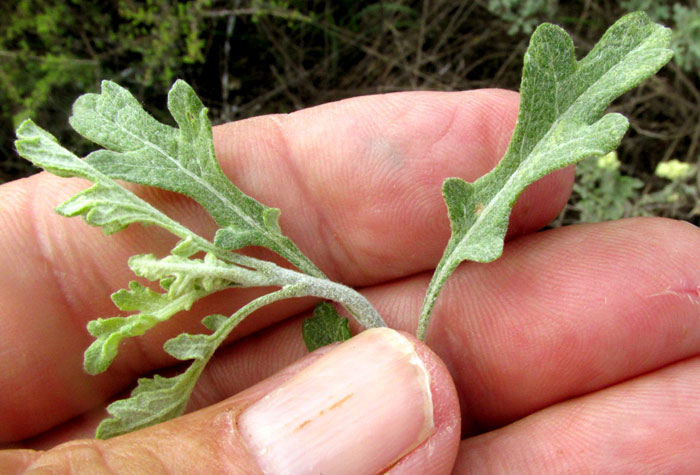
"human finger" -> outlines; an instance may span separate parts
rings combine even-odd
[[[495,166],[504,154],[515,124],[518,94],[501,90],[481,90],[459,93],[416,92],[354,98],[309,109],[285,116],[274,116],[227,124],[218,129],[215,138],[223,168],[249,194],[282,209],[282,226],[331,278],[353,285],[367,285],[433,268],[440,257],[450,232],[440,188],[446,177],[455,176],[474,181]],[[574,171],[567,169],[535,184],[522,195],[511,218],[510,235],[519,235],[539,229],[555,218],[568,199]],[[285,183],[285,190],[280,190],[276,183]]]
[[[388,470],[395,474],[411,473],[450,474],[459,442],[459,410],[453,386],[445,367],[427,347],[416,340],[389,329],[376,329],[365,332],[345,343],[313,353],[284,371],[219,404],[149,428],[105,441],[81,440],[66,443],[45,452],[9,451],[0,453],[0,468],[3,473],[43,473],[62,470],[91,473],[103,470],[122,473],[219,472],[232,473],[296,473],[376,474]]]
[[[244,190],[270,205],[284,209],[282,227],[313,257],[325,272],[350,284],[370,283],[433,266],[449,229],[439,191],[441,180],[455,174],[471,180],[493,166],[506,146],[515,117],[518,96],[501,90],[464,93],[411,93],[350,100],[287,116],[255,119],[216,129],[216,141],[223,167]],[[109,377],[93,378],[81,372],[82,351],[92,342],[84,327],[87,320],[116,313],[108,299],[100,297],[126,286],[131,277],[125,261],[133,254],[150,252],[163,255],[173,246],[175,240],[157,229],[133,227],[109,238],[78,221],[57,217],[50,208],[86,185],[78,180],[63,180],[42,174],[0,187],[0,210],[5,226],[0,245],[7,257],[0,283],[5,354],[18,356],[0,361],[0,372],[4,385],[23,389],[3,395],[0,401],[0,422],[10,413],[23,421],[22,432],[2,434],[1,441],[27,437],[93,407],[130,383],[138,375],[172,362],[161,350],[162,342],[181,331],[198,331],[200,318],[209,313],[230,314],[259,291],[224,292],[198,305],[184,318],[163,324],[137,341],[126,341]],[[553,217],[567,199],[572,174],[568,170],[533,185],[523,196],[514,212],[512,232],[521,233],[537,228]],[[214,225],[194,203],[168,192],[139,191],[170,214],[210,236]],[[284,308],[276,306],[242,323],[235,335],[248,333],[309,307],[309,301],[294,302]],[[290,170],[300,175],[287,186]],[[314,209],[328,199],[325,211]],[[360,228],[370,237],[362,239]],[[273,185],[278,178],[285,186]]]
[[[695,473],[700,465],[700,399],[696,396],[700,390],[700,380],[696,377],[700,369],[700,358],[695,357],[629,381],[571,400],[546,408],[503,428],[464,440],[461,445],[454,474],[537,473],[625,473],[646,474],[669,473]]]
[[[524,237],[509,244],[502,258],[487,265],[468,263],[455,273],[437,304],[426,341],[448,365],[457,385],[467,433],[475,433],[508,424],[542,408],[645,373],[700,353],[700,320],[698,316],[700,276],[696,263],[700,257],[700,229],[684,222],[650,218],[568,227]],[[372,288],[366,294],[393,327],[413,332],[427,276]]]
[[[700,258],[700,230],[688,224],[664,219],[638,219],[553,230],[519,239],[507,245],[503,258],[487,265],[467,263],[454,274],[440,299],[428,335],[428,344],[440,355],[452,372],[461,402],[465,434],[472,435],[508,424],[552,404],[595,391],[700,353],[700,321],[697,317],[700,275],[695,264]],[[204,405],[232,394],[285,363],[287,359],[304,351],[299,336],[301,321],[290,320],[225,348],[211,365],[198,395]],[[417,276],[362,290],[383,315],[390,326],[414,333],[429,274]],[[226,374],[239,374],[239,380],[227,379]]]

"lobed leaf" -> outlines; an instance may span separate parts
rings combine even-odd
[[[15,144],[19,154],[36,165],[54,174],[64,177],[78,177],[87,179],[95,183],[91,187],[75,195],[57,207],[56,211],[61,215],[70,217],[80,215],[90,225],[101,226],[105,234],[111,234],[120,230],[133,223],[139,223],[157,225],[183,237],[187,235],[181,226],[143,200],[121,186],[61,146],[55,137],[38,126],[32,120],[25,120],[17,130],[17,140]]]
[[[167,378],[156,375],[152,378],[140,378],[137,386],[132,392],[131,397],[113,402],[106,408],[113,417],[103,420],[97,428],[96,437],[100,439],[106,439],[150,426],[179,416],[184,412],[189,396],[201,370],[193,364],[187,371],[174,377]]]
[[[506,154],[492,171],[470,184],[458,178],[450,178],[442,185],[451,225],[452,234],[429,287],[420,317],[418,335],[424,339],[429,317],[440,290],[451,273],[462,261],[490,262],[501,255],[511,209],[518,197],[530,184],[555,170],[575,163],[587,157],[604,155],[617,147],[628,127],[627,119],[618,114],[602,115],[610,102],[655,73],[671,58],[670,30],[651,22],[642,11],[627,15],[614,24],[585,58],[576,62],[573,42],[563,29],[551,24],[542,24],[533,34],[525,56],[521,88],[521,101],[517,124]]]
[[[193,198],[210,213],[220,228],[215,238],[215,244],[222,249],[236,249],[252,245],[266,247],[276,252],[309,274],[319,276],[323,275],[281,231],[278,222],[279,210],[267,207],[242,192],[225,176],[216,158],[210,122],[207,116],[207,110],[189,85],[179,79],[171,88],[168,98],[168,107],[179,128],[174,128],[159,122],[149,115],[127,90],[110,81],[102,81],[101,94],[85,94],[75,102],[70,123],[82,135],[106,148],[92,153],[85,159],[88,163],[109,177],[177,192]]]
[[[156,375],[151,378],[141,378],[129,397],[110,404],[107,409],[112,417],[102,421],[98,427],[96,437],[102,439],[114,437],[177,417],[184,413],[189,397],[205,366],[227,333],[234,325],[229,328],[222,324],[232,322],[229,318],[214,315],[204,318],[222,317],[216,320],[221,324],[217,332],[210,335],[201,335],[182,334],[166,342],[164,348],[169,354],[180,360],[194,360],[187,370],[178,376],[166,378]]]
[[[106,371],[118,353],[118,347],[123,339],[142,335],[147,331],[159,323],[168,320],[178,312],[190,309],[194,302],[207,295],[221,289],[222,287],[206,290],[193,285],[186,291],[174,296],[158,293],[136,282],[131,282],[128,290],[123,289],[114,293],[112,297],[116,305],[123,310],[135,310],[139,312],[126,317],[116,317],[92,320],[88,324],[88,332],[96,338],[84,353],[84,369],[90,374],[96,374]]]
[[[164,348],[169,354],[180,360],[194,360],[187,370],[178,376],[167,378],[156,375],[152,378],[141,378],[129,397],[110,404],[107,409],[112,417],[102,421],[98,427],[96,437],[103,439],[114,437],[177,417],[184,413],[189,397],[205,366],[223,339],[235,325],[224,325],[232,323],[232,319],[217,315],[204,318],[211,320],[214,316],[221,325],[212,335],[201,335],[182,334],[165,342]]]
[[[173,255],[161,259],[149,254],[132,256],[129,261],[130,268],[138,275],[153,281],[160,280],[167,293],[163,294],[154,291],[136,282],[131,282],[128,290],[123,289],[114,293],[111,298],[120,310],[139,312],[127,317],[114,317],[106,319],[97,319],[88,323],[88,330],[96,339],[85,352],[84,365],[87,372],[93,374],[104,372],[111,364],[116,356],[119,344],[123,339],[141,335],[157,324],[169,319],[180,311],[189,310],[196,301],[210,294],[235,285],[264,285],[268,283],[262,280],[260,274],[234,264],[225,262],[208,253],[204,259],[190,259]]]
[[[350,331],[348,319],[340,316],[334,306],[327,302],[321,302],[315,307],[312,318],[304,319],[302,326],[303,339],[309,352],[332,343],[348,340],[352,336]]]
[[[135,274],[153,281],[161,280],[171,298],[175,297],[194,288],[200,288],[208,292],[217,289],[234,286],[256,286],[269,285],[269,281],[258,273],[240,266],[223,261],[209,252],[204,259],[196,259],[173,255],[160,259],[151,254],[134,256],[129,259],[129,266]],[[166,283],[162,280],[167,278]]]
[[[348,288],[330,281],[280,232],[279,210],[266,207],[244,194],[229,182],[221,170],[214,154],[211,128],[205,109],[190,87],[180,81],[173,86],[169,98],[169,108],[179,127],[175,128],[158,122],[145,112],[136,99],[124,89],[105,80],[101,94],[87,94],[76,101],[71,122],[80,133],[107,148],[93,153],[83,160],[61,147],[53,136],[28,120],[18,128],[17,150],[26,158],[58,176],[84,178],[93,182],[92,186],[59,205],[57,211],[65,216],[81,215],[89,224],[101,226],[107,234],[123,229],[131,223],[156,224],[180,237],[170,256],[160,259],[152,255],[134,256],[128,263],[137,275],[159,282],[165,293],[156,292],[136,282],[113,294],[113,301],[122,310],[136,312],[129,316],[93,320],[87,326],[95,340],[85,352],[84,365],[87,372],[93,374],[105,371],[115,359],[122,339],[141,335],[155,325],[190,307],[199,299],[211,293],[231,286],[273,286],[282,288],[251,301],[229,318],[219,315],[207,316],[202,323],[214,333],[210,335],[181,335],[165,343],[165,350],[177,359],[194,360],[185,374],[172,378],[141,379],[131,398],[113,403],[108,409],[112,416],[98,427],[98,438],[110,437],[170,419],[181,414],[204,366],[231,330],[250,313],[274,301],[292,297],[317,296],[339,300],[361,322],[370,326],[384,325],[381,318],[365,298]],[[191,196],[206,208],[221,226],[212,243],[168,217],[118,184],[115,179],[159,187]],[[307,274],[281,268],[276,264],[229,251],[247,245],[261,245],[281,254]],[[203,259],[191,258],[200,251],[205,253]]]
[[[271,293],[257,298],[244,306],[228,318],[221,315],[211,315],[204,318],[201,323],[214,331],[209,335],[200,335],[182,334],[167,341],[164,346],[167,352],[176,358],[183,360],[193,360],[186,372],[176,377],[165,378],[159,376],[141,379],[129,398],[112,403],[106,408],[112,417],[103,421],[99,426],[97,432],[97,438],[109,438],[177,417],[183,413],[190,395],[202,371],[217,348],[237,325],[248,315],[254,311],[273,302],[298,295],[299,286],[291,285]]]

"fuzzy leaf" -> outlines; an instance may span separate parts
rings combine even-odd
[[[69,199],[56,210],[66,216],[82,215],[89,224],[102,226],[105,233],[117,232],[132,223],[155,224],[180,237],[170,256],[160,259],[150,255],[135,256],[128,262],[136,274],[159,282],[165,293],[158,293],[135,282],[112,296],[115,304],[123,310],[136,312],[129,316],[94,320],[88,324],[88,331],[97,338],[85,353],[84,365],[87,372],[94,374],[105,371],[113,361],[124,338],[141,335],[155,325],[192,306],[195,301],[215,291],[234,286],[267,286],[279,288],[246,304],[229,318],[218,315],[207,316],[202,323],[212,331],[211,335],[182,335],[165,343],[165,350],[177,358],[193,361],[185,374],[174,378],[142,379],[130,398],[108,406],[112,417],[99,426],[98,437],[106,438],[166,420],[181,414],[204,365],[234,327],[252,312],[275,301],[294,297],[313,296],[337,299],[361,322],[383,326],[381,318],[364,298],[347,287],[331,282],[280,232],[279,210],[266,207],[244,194],[229,182],[221,170],[214,155],[211,128],[204,107],[186,83],[177,82],[170,91],[169,108],[180,128],[175,128],[156,122],[127,91],[107,80],[102,86],[102,94],[87,94],[76,101],[71,122],[78,131],[105,147],[82,160],[59,145],[52,135],[26,120],[18,129],[16,146],[21,155],[50,172],[63,177],[80,177],[94,182],[93,186]],[[191,196],[207,209],[221,226],[212,243],[157,210],[117,183],[116,179],[164,188]],[[262,245],[280,254],[308,275],[280,267],[272,263],[229,251],[246,245]],[[204,259],[191,258],[202,251]]]
[[[205,317],[210,320],[215,316],[220,330],[210,335],[200,335],[182,334],[167,341],[163,348],[171,355],[180,360],[194,360],[185,372],[175,377],[165,378],[157,375],[152,378],[141,378],[129,398],[119,400],[109,405],[107,409],[112,417],[102,421],[97,430],[96,437],[102,439],[109,438],[136,430],[180,416],[184,412],[190,395],[202,371],[228,329],[222,324],[231,323],[229,319],[220,315]]]
[[[141,379],[129,398],[112,403],[106,408],[112,417],[103,421],[97,429],[97,438],[105,439],[165,421],[181,415],[184,411],[191,393],[205,366],[216,350],[231,332],[247,315],[271,303],[298,295],[299,287],[289,286],[258,298],[246,304],[228,318],[221,315],[210,315],[202,320],[202,324],[214,331],[209,335],[192,335],[185,333],[166,341],[164,347],[169,354],[181,360],[193,360],[186,372],[173,378],[163,378],[159,376]]]
[[[418,336],[424,339],[429,316],[440,290],[451,273],[464,260],[490,262],[501,255],[511,209],[519,195],[533,182],[556,170],[575,163],[587,157],[604,155],[617,147],[628,127],[627,119],[618,114],[602,115],[610,102],[655,73],[671,58],[670,30],[651,22],[644,13],[638,12],[623,17],[611,27],[588,55],[576,62],[573,42],[565,31],[555,25],[543,24],[533,34],[525,56],[521,88],[521,100],[518,121],[506,154],[493,170],[471,184],[455,177],[444,181],[443,190],[453,232],[429,287],[419,324]]]
[[[141,379],[129,398],[117,401],[109,405],[107,409],[112,417],[104,420],[99,426],[97,432],[97,438],[109,438],[174,418],[183,413],[190,395],[201,373],[218,346],[222,343],[234,328],[250,313],[270,303],[297,295],[298,288],[290,286],[258,298],[247,304],[231,316],[227,318],[221,315],[211,315],[203,319],[202,323],[214,331],[209,335],[200,335],[182,334],[167,341],[164,347],[169,354],[181,360],[193,360],[186,372],[175,377],[165,378],[159,376]]]
[[[120,309],[140,312],[126,317],[115,317],[104,319],[96,319],[88,323],[88,330],[96,339],[85,352],[84,359],[85,370],[90,374],[97,374],[105,371],[111,364],[117,354],[119,344],[123,339],[142,335],[148,330],[157,324],[169,319],[178,312],[189,309],[195,301],[219,289],[204,290],[193,285],[187,290],[172,298],[167,294],[160,294],[135,282],[131,282],[129,290],[123,289],[113,294],[113,300]]]
[[[217,258],[212,254],[207,254],[204,259],[194,259],[173,255],[160,259],[151,254],[134,256],[129,259],[129,265],[135,274],[153,281],[161,280],[161,284],[168,290],[168,294],[173,298],[193,288],[200,288],[208,292],[212,290],[233,286],[258,286],[267,284],[260,274],[237,265],[225,262]]]
[[[253,245],[266,247],[278,253],[307,273],[320,276],[320,272],[281,231],[277,222],[279,210],[267,207],[240,191],[224,174],[215,156],[210,122],[205,108],[190,86],[183,81],[177,81],[169,91],[168,108],[180,128],[174,128],[157,121],[144,110],[136,99],[125,89],[110,81],[103,81],[101,94],[85,94],[75,102],[70,123],[81,134],[106,148],[92,153],[85,159],[88,163],[110,177],[178,192],[193,198],[209,212],[220,227],[214,243],[221,248],[232,249]]]
[[[611,101],[652,75],[670,59],[672,54],[669,48],[670,30],[650,22],[643,12],[626,16],[613,25],[589,54],[578,63],[575,59],[573,42],[563,29],[550,24],[541,25],[533,35],[525,57],[521,91],[521,105],[517,126],[506,154],[494,170],[472,184],[455,185],[456,179],[449,179],[443,190],[450,214],[454,235],[447,252],[459,259],[487,262],[500,256],[510,211],[516,199],[528,185],[557,169],[565,167],[587,157],[605,154],[617,147],[628,126],[627,119],[617,114],[601,115]],[[475,248],[473,241],[481,241]]]
[[[213,336],[201,334],[195,335],[184,333],[167,341],[164,346],[165,351],[172,356],[180,360],[202,360],[207,358],[212,349]]]
[[[140,315],[129,317],[116,317],[92,320],[88,324],[88,332],[97,339],[84,352],[84,367],[87,373],[95,375],[104,372],[111,364],[118,352],[118,346],[122,339],[129,336],[136,336],[141,335],[158,323],[156,319],[148,315]]]
[[[313,317],[304,320],[302,327],[303,338],[308,350],[311,352],[318,348],[333,343],[343,341],[351,338],[351,334],[347,318],[342,318],[333,305],[327,302],[321,302],[314,309]]]
[[[142,285],[137,282],[130,282],[128,290],[122,289],[112,294],[111,299],[119,309],[127,311],[135,311],[154,312],[171,302],[171,300],[168,295],[155,292],[149,288]]]
[[[208,329],[212,331],[217,331],[229,318],[225,316],[220,314],[213,314],[209,315],[202,320],[202,324]]]
[[[132,392],[131,397],[114,402],[106,408],[112,417],[102,421],[98,427],[96,437],[100,439],[105,439],[120,435],[171,419],[180,415],[184,412],[190,393],[201,371],[199,367],[192,365],[187,371],[174,377],[166,378],[157,375],[152,378],[142,378],[138,380],[138,385]]]
[[[123,289],[114,293],[111,298],[121,310],[139,312],[127,317],[117,317],[94,320],[88,323],[88,330],[96,339],[85,352],[84,365],[87,372],[93,374],[102,373],[109,367],[116,356],[120,342],[125,338],[139,336],[157,324],[167,320],[180,311],[189,310],[194,303],[205,296],[233,285],[230,279],[231,275],[245,276],[251,280],[260,279],[256,273],[233,264],[226,263],[209,254],[203,260],[186,258],[172,255],[159,260],[153,255],[134,255],[129,261],[129,265],[136,274],[155,281],[160,279],[166,294],[156,292],[136,282],[131,282],[128,290]]]
[[[222,324],[231,321],[227,318],[219,315],[219,333],[215,332],[211,335],[200,335],[182,334],[165,342],[164,348],[169,354],[180,360],[194,360],[185,372],[175,377],[165,378],[157,375],[152,378],[141,378],[129,398],[117,401],[109,405],[107,409],[112,417],[102,421],[97,430],[96,437],[104,439],[120,435],[180,416],[184,412],[190,395],[202,371],[228,330]]]
[[[81,215],[88,224],[102,227],[105,234],[111,234],[120,230],[132,223],[155,224],[181,236],[185,236],[180,226],[162,213],[91,166],[58,144],[56,138],[30,120],[25,120],[16,131],[18,139],[15,143],[19,154],[36,165],[61,177],[80,177],[94,182],[93,186],[75,195],[57,207],[56,211],[61,215],[70,217]]]

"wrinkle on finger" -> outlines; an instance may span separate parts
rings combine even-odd
[[[367,285],[429,269],[435,265],[449,236],[449,223],[441,193],[442,182],[453,175],[472,181],[494,167],[504,153],[516,119],[518,95],[509,91],[485,90],[454,93],[415,92],[356,98],[279,116],[227,124],[215,130],[216,145],[225,172],[246,192],[268,205],[282,208],[281,226],[315,262],[334,279],[353,285]],[[520,234],[540,228],[556,216],[568,197],[573,176],[569,169],[525,192],[515,213],[513,233]],[[276,153],[285,150],[296,174],[292,181],[304,184],[303,200],[275,184],[289,181],[288,167],[276,167]],[[319,226],[326,227],[326,238],[319,240]],[[519,208],[528,215],[518,218]],[[319,243],[335,249],[330,252]]]
[[[435,312],[427,340],[450,368],[457,382],[465,418],[472,420],[471,433],[507,424],[551,404],[592,391],[700,353],[700,324],[697,298],[688,298],[688,292],[667,292],[669,288],[690,289],[691,295],[700,283],[700,274],[692,263],[699,259],[700,230],[683,223],[657,219],[640,219],[555,230],[515,241],[500,260],[488,265],[468,264],[455,274]]]
[[[428,343],[443,359],[455,379],[459,393],[466,433],[472,434],[502,426],[557,402],[591,392],[700,353],[700,322],[698,316],[700,274],[694,264],[700,257],[700,232],[689,224],[660,219],[640,219],[555,230],[514,241],[500,260],[489,264],[465,263],[448,283],[439,301],[428,335]],[[304,350],[300,339],[300,319],[283,323],[225,350],[212,366],[212,383],[222,396],[240,389],[235,381],[226,381],[224,375],[233,373],[242,374],[246,384],[253,383]],[[391,326],[413,334],[429,275],[425,274],[362,290]]]
[[[615,386],[547,408],[503,428],[462,441],[454,474],[506,473],[694,473],[700,464],[700,401],[697,397],[700,387],[697,375],[700,370],[700,358],[695,357]]]

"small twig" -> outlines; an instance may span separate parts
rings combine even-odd
[[[93,65],[98,64],[98,60],[92,59],[72,58],[61,56],[44,56],[28,54],[24,52],[19,52],[4,50],[0,50],[0,58],[16,59],[15,58],[27,59],[35,61],[44,61],[48,60],[66,63],[85,64]]]
[[[416,42],[416,48],[415,69],[419,71],[422,67],[423,57],[423,50],[425,41],[426,21],[428,14],[430,4],[429,0],[423,0],[422,11],[419,28],[418,34],[418,38]],[[412,80],[412,85],[417,88],[417,83],[416,85],[413,77]]]
[[[698,145],[698,141],[700,140],[700,121],[698,121],[695,126],[693,132],[691,136],[691,142],[685,156],[685,162],[695,162],[695,156]]]
[[[233,109],[229,101],[230,86],[229,81],[229,59],[231,47],[230,45],[235,26],[236,19],[236,15],[230,15],[227,20],[226,33],[224,44],[223,63],[223,69],[221,78],[222,96],[222,117],[225,121],[229,121],[233,119]]]

